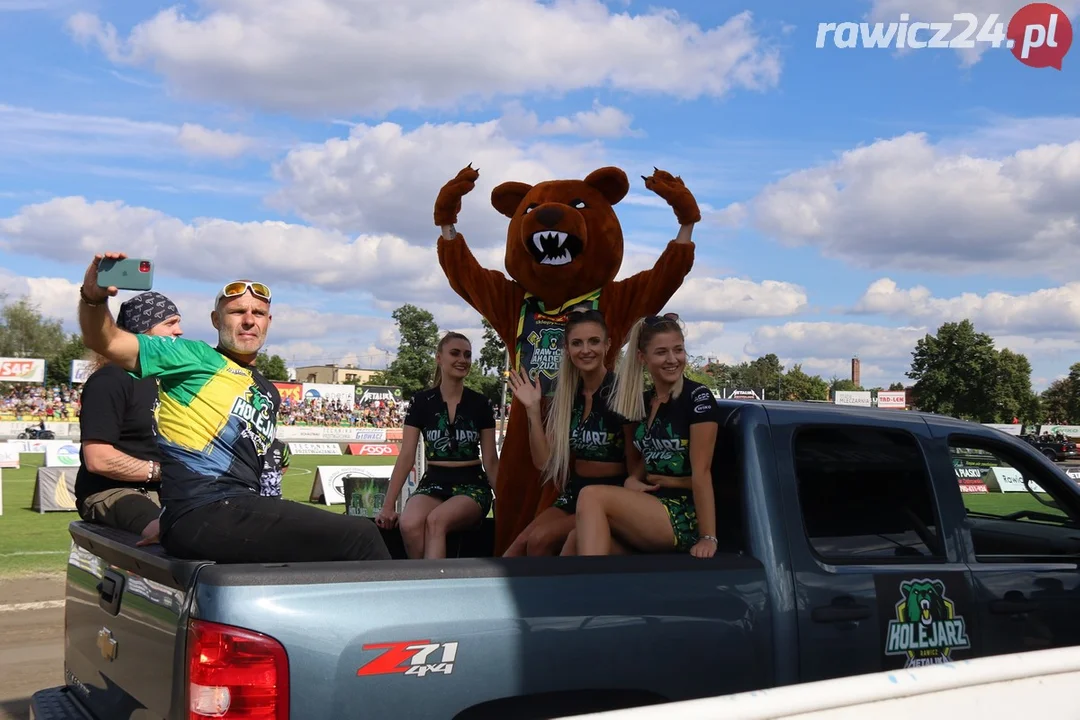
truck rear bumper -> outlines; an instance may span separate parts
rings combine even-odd
[[[92,716],[81,707],[67,687],[62,686],[38,691],[32,696],[30,706],[30,720],[93,720]]]

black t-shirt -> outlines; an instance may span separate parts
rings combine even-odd
[[[626,461],[625,448],[624,425],[630,424],[627,420],[610,409],[609,405],[615,377],[614,372],[608,372],[601,385],[593,394],[589,415],[583,419],[585,400],[583,383],[579,383],[578,392],[575,399],[571,418],[570,435],[570,449],[576,460],[623,463]]]
[[[154,426],[154,410],[158,400],[158,388],[155,378],[137,380],[119,366],[109,363],[91,374],[83,385],[80,416],[80,442],[97,441],[108,443],[120,451],[134,458],[161,462]],[[83,447],[79,448],[80,467],[76,475],[75,492],[77,504],[81,507],[86,497],[109,489],[122,488],[158,490],[161,483],[133,483],[116,480],[91,472],[87,469]]]
[[[425,443],[425,458],[430,461],[467,461],[480,459],[480,431],[495,428],[494,416],[489,403],[483,395],[466,387],[456,410],[453,425],[449,419],[449,411],[438,387],[416,393],[411,400],[404,422],[406,426],[419,428]]]
[[[281,497],[282,493],[281,483],[285,470],[289,462],[289,454],[287,444],[276,438],[272,443],[264,459],[264,465],[260,480],[260,496]]]
[[[719,422],[719,408],[711,391],[700,383],[684,378],[682,389],[678,397],[661,404],[658,408],[653,422],[648,425],[648,418],[655,393],[652,389],[645,392],[644,401],[646,419],[639,423],[634,433],[634,445],[643,455],[647,474],[674,477],[688,477],[692,475],[690,452],[690,425],[703,422]]]

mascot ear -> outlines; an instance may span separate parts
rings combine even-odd
[[[629,182],[626,173],[617,167],[604,167],[594,171],[585,178],[584,182],[599,191],[611,205],[615,205],[623,199],[629,191]]]
[[[519,182],[506,182],[494,188],[491,195],[491,201],[494,208],[503,215],[512,219],[521,202],[533,186]]]

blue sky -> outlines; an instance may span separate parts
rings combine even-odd
[[[157,288],[178,299],[189,336],[207,338],[209,301],[222,281],[246,274],[271,282],[277,298],[270,348],[294,364],[343,361],[382,367],[397,346],[389,313],[404,301],[430,308],[442,326],[479,337],[479,318],[451,292],[434,258],[431,207],[439,186],[470,161],[481,169],[481,183],[466,200],[458,226],[486,266],[500,269],[505,223],[489,206],[489,190],[500,181],[582,176],[599,165],[616,164],[631,177],[632,193],[618,208],[628,245],[622,276],[649,266],[678,228],[670,209],[650,196],[639,179],[655,165],[681,175],[703,206],[695,269],[671,307],[689,320],[691,352],[735,362],[769,352],[826,377],[845,374],[852,353],[862,357],[864,385],[903,381],[915,339],[946,321],[969,317],[1002,345],[1028,354],[1040,389],[1080,358],[1080,284],[1072,284],[1079,241],[1080,140],[1073,53],[1060,70],[1026,67],[1004,48],[980,51],[814,48],[818,22],[890,21],[907,11],[915,20],[948,21],[954,12],[1001,13],[1004,23],[1023,2],[1007,0],[855,0],[825,3],[696,1],[477,2],[402,0],[390,6],[352,0],[207,0],[181,5],[72,0],[0,0],[0,290],[29,297],[73,328],[74,289],[92,253],[109,247],[157,260]],[[1079,1],[1059,4],[1074,20]]]

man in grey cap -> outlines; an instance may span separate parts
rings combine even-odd
[[[157,378],[136,379],[121,367],[98,356],[97,360],[103,364],[88,377],[83,387],[80,417],[80,464],[75,483],[76,507],[82,519],[142,535],[144,541],[152,541],[157,537],[160,508],[148,493],[160,489],[161,469],[154,417],[158,400]],[[160,293],[150,291],[139,294],[122,303],[116,325],[134,334],[173,337],[182,335],[179,310],[173,302]]]

